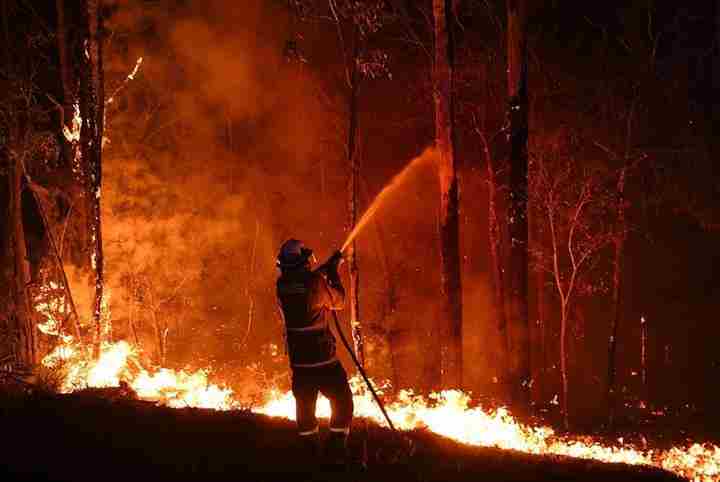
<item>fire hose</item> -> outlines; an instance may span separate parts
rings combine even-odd
[[[339,319],[336,312],[334,310],[330,310],[333,316],[337,332],[344,346],[350,355],[352,360],[362,377],[365,383],[379,407],[390,428],[395,432],[398,432],[389,416],[382,401],[379,397],[360,362],[359,361],[353,349],[346,338],[340,325]],[[327,291],[330,299],[334,299],[327,285],[324,286]],[[326,266],[336,257],[333,255],[328,262]]]
[[[393,431],[397,431],[388,414],[382,401],[377,394],[364,369],[357,358],[352,348],[349,344],[340,326],[337,314],[333,310],[332,312],[336,328],[343,344],[347,350],[364,381],[374,398],[386,420],[389,426]]]

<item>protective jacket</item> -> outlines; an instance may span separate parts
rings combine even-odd
[[[324,268],[313,271],[301,268],[300,269],[283,272],[276,285],[278,299],[285,323],[287,346],[291,368],[304,368],[325,366],[337,361],[336,352],[336,342],[329,325],[331,315],[330,310],[341,310],[344,305],[345,293],[336,271]]]

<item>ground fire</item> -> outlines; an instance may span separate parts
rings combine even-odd
[[[554,454],[617,463],[657,466],[697,482],[720,481],[720,445],[690,443],[668,449],[643,448],[618,440],[617,444],[608,444],[585,437],[556,434],[551,427],[525,425],[515,420],[506,408],[488,410],[472,405],[471,397],[459,390],[442,391],[425,397],[403,390],[395,398],[387,400],[387,411],[395,426],[402,430],[422,428],[466,444],[506,449],[541,455]],[[257,413],[291,419],[295,418],[295,400],[289,391],[268,390],[262,403],[247,408],[233,397],[233,391],[220,381],[213,381],[209,369],[190,372],[141,365],[138,350],[126,341],[103,344],[98,360],[89,360],[90,348],[74,342],[73,337],[58,330],[59,323],[51,314],[57,312],[45,303],[35,307],[48,318],[39,328],[45,334],[59,338],[57,347],[41,361],[48,367],[63,365],[67,376],[62,382],[62,391],[67,393],[88,388],[118,387],[122,382],[132,388],[139,398],[176,408],[195,407],[223,410],[248,408]],[[351,379],[356,415],[379,424],[386,424],[384,417],[360,376]],[[318,416],[327,418],[331,412],[327,399],[321,397],[317,410]],[[55,308],[64,305],[64,301],[58,298]],[[378,384],[389,389],[387,382]]]

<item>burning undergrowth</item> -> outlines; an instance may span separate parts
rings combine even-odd
[[[474,404],[471,396],[458,390],[441,391],[425,397],[403,389],[391,397],[388,383],[379,386],[387,405],[387,411],[397,427],[405,431],[421,428],[469,445],[500,448],[538,455],[560,455],[616,463],[656,466],[697,481],[720,481],[720,447],[716,445],[689,444],[665,449],[638,446],[619,439],[616,444],[606,443],[594,438],[558,434],[548,426],[520,423],[505,407],[490,409]],[[45,356],[42,363],[46,368],[60,370],[63,375],[59,390],[68,393],[88,388],[123,387],[141,399],[174,408],[197,407],[224,411],[245,408],[261,414],[289,419],[294,419],[294,400],[290,392],[277,388],[268,389],[259,397],[240,396],[224,383],[215,381],[210,370],[176,370],[147,363],[138,347],[125,340],[101,342],[98,356],[93,358],[90,346],[63,332],[62,325],[54,315],[65,303],[60,296],[54,304],[45,302],[36,305],[36,310],[47,319],[40,327],[42,333],[57,340],[56,347]],[[354,392],[356,414],[382,425],[384,417],[358,376],[350,380]],[[322,397],[317,410],[322,417],[328,417],[330,412],[329,402]],[[109,326],[111,321],[107,308],[103,318]],[[260,371],[260,367],[253,367],[247,372]],[[253,383],[257,380],[244,380]]]

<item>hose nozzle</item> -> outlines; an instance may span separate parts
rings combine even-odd
[[[328,265],[332,265],[337,267],[342,261],[343,259],[343,252],[340,250],[336,250],[331,256],[328,260],[327,263]]]

